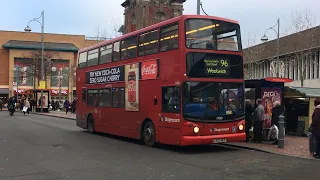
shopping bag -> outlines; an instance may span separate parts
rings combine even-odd
[[[24,106],[23,108],[23,112],[27,112],[28,109],[29,108]]]

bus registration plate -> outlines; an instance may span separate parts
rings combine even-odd
[[[214,138],[213,143],[226,143],[227,141],[227,139],[215,139]]]

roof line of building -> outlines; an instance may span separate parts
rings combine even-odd
[[[54,35],[58,35],[73,36],[78,36],[87,37],[84,35],[75,34],[71,34],[57,33],[46,33],[46,32],[43,34]],[[0,34],[2,32],[8,32],[23,33],[30,33],[37,34],[41,34],[41,32],[29,32],[19,31],[15,31],[11,30],[13,31],[7,30],[0,30]]]

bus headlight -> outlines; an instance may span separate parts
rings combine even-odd
[[[240,124],[242,125],[239,125],[239,129],[241,132],[244,128],[244,125]]]
[[[199,127],[197,126],[196,125],[193,129],[194,133],[198,133],[199,131]]]

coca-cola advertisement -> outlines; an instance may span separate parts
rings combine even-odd
[[[135,64],[126,65],[125,68],[125,103],[125,109],[128,111],[139,111],[139,63],[135,63]]]
[[[151,79],[155,79],[159,77],[158,62],[158,60],[152,60],[148,61],[142,62],[140,64],[140,79],[144,80]]]
[[[274,102],[279,101],[282,105],[282,89],[280,88],[261,88],[261,90],[262,104],[265,110],[265,117],[264,124],[264,128],[270,128],[271,126],[272,110],[274,106]]]

